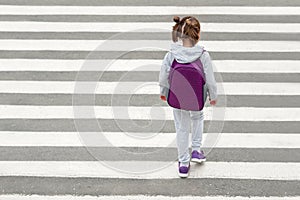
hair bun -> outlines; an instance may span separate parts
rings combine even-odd
[[[178,16],[174,16],[173,19],[174,22],[179,23],[180,22],[180,18]]]

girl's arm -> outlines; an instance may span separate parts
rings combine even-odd
[[[160,92],[161,99],[165,101],[168,94],[169,86],[169,82],[168,77],[169,79],[169,74],[171,63],[171,53],[168,52],[165,56],[163,61],[162,64],[159,76],[159,80]]]
[[[206,50],[201,57],[201,61],[203,64],[206,81],[207,89],[208,87],[209,98],[211,105],[215,105],[216,104],[217,96],[217,85],[215,79],[213,69],[213,65],[209,54]]]

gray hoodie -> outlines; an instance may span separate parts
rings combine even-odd
[[[206,84],[205,88],[208,89],[209,99],[212,100],[216,100],[217,98],[217,89],[216,82],[214,76],[212,62],[209,54],[207,51],[203,52],[204,48],[201,46],[197,44],[193,47],[185,47],[178,43],[173,43],[172,42],[170,51],[165,55],[161,68],[159,77],[160,93],[162,96],[166,96],[167,98],[169,85],[168,80],[170,68],[174,59],[176,59],[177,62],[182,63],[189,63],[199,58],[199,56],[203,66],[206,80]],[[200,56],[202,54],[201,58]]]

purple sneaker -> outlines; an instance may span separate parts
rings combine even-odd
[[[195,150],[192,152],[191,159],[192,162],[200,163],[206,161],[206,157],[204,156],[204,152],[202,151],[199,152]]]
[[[187,166],[180,166],[180,161],[178,164],[178,174],[181,178],[185,178],[188,177],[189,174],[190,164]]]

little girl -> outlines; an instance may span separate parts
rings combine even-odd
[[[188,16],[181,19],[177,16],[172,19],[177,23],[173,26],[172,37],[173,42],[171,46],[171,50],[165,55],[162,65],[159,77],[160,93],[161,100],[166,101],[168,96],[169,88],[169,76],[170,68],[175,58],[178,63],[190,63],[200,58],[201,63],[202,63],[205,76],[205,81],[206,83],[204,87],[207,89],[209,96],[210,104],[215,106],[217,97],[217,89],[216,82],[214,77],[212,64],[209,53],[201,46],[197,44],[200,38],[200,22],[194,17]],[[179,162],[178,167],[178,173],[180,177],[188,177],[190,166],[190,161],[200,163],[207,160],[204,153],[200,148],[202,143],[203,123],[204,119],[203,110],[197,111],[193,111],[173,108],[173,113],[177,137],[178,159]],[[192,129],[192,152],[190,157],[189,150],[189,139],[190,125]],[[182,45],[177,43],[179,38],[182,42]]]

